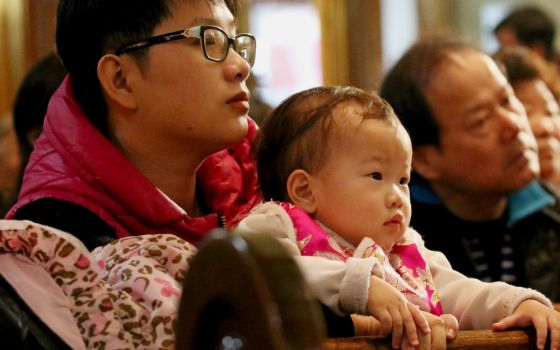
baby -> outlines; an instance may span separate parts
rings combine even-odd
[[[389,105],[376,95],[353,87],[318,87],[293,95],[276,108],[262,127],[257,147],[257,166],[264,198],[272,200],[257,207],[238,226],[239,231],[273,234],[293,253],[313,291],[321,301],[339,313],[371,315],[375,318],[352,315],[356,334],[368,333],[378,320],[382,333],[392,331],[392,347],[410,348],[415,346],[445,348],[446,339],[453,339],[457,328],[483,328],[492,325],[495,330],[534,324],[537,329],[537,344],[544,344],[550,327],[553,348],[557,347],[559,340],[559,314],[552,310],[550,301],[538,292],[501,283],[486,283],[468,278],[453,270],[443,254],[427,250],[420,235],[409,227],[411,208],[408,185],[411,172],[412,149],[410,138]]]

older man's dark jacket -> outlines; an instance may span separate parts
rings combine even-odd
[[[513,281],[505,279],[509,283],[538,290],[550,298],[554,302],[560,302],[560,203],[558,195],[549,187],[543,184],[533,183],[526,188],[510,196],[506,213],[498,220],[482,222],[470,222],[460,219],[447,210],[427,184],[419,182],[411,186],[412,212],[411,224],[424,238],[428,249],[441,251],[446,255],[454,269],[468,276],[486,280],[503,280],[505,266],[510,268],[509,274],[515,276]],[[504,252],[508,253],[513,261],[513,267],[504,262]],[[510,237],[510,241],[504,242],[505,235]]]

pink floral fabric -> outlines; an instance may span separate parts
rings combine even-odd
[[[0,229],[0,253],[19,254],[30,259],[48,272],[70,300],[71,311],[87,348],[95,349],[175,349],[174,325],[177,315],[182,283],[190,261],[196,252],[195,247],[174,235],[166,234],[134,236],[119,239],[108,245],[90,252],[78,241],[66,233],[48,227],[30,223],[25,229]]]
[[[413,236],[408,232],[393,248],[390,252],[385,252],[371,239],[365,238],[357,248],[350,245],[312,219],[308,214],[296,206],[286,203],[279,203],[292,219],[296,233],[298,247],[302,255],[311,256],[320,256],[334,260],[345,261],[351,257],[367,258],[372,257],[376,259],[378,263],[374,269],[374,273],[403,293],[408,300],[418,306],[423,310],[438,315],[442,314],[440,299],[435,287],[432,275],[426,261],[420,252]]]

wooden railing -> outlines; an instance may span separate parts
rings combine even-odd
[[[477,330],[475,331],[462,331],[458,332],[457,338],[447,344],[447,349],[458,350],[469,350],[482,349],[486,350],[511,349],[536,349],[536,339],[533,331],[525,330],[518,330],[499,332],[493,332],[490,330]],[[391,344],[389,339],[378,339],[371,337],[354,337],[352,338],[331,338],[324,341],[324,350],[392,350]]]
[[[493,332],[490,330],[481,330],[459,331],[455,340],[447,343],[447,349],[454,350],[474,350],[479,349],[488,350],[511,349],[536,349],[536,339],[534,330],[530,329],[523,329],[521,330],[512,330],[501,332]],[[351,338],[329,338],[323,342],[323,350],[392,350],[390,340],[386,338],[366,337],[353,337]],[[555,310],[560,311],[560,304],[554,304]],[[546,347],[548,350],[548,343]]]
[[[391,350],[390,338],[360,337],[327,339],[322,315],[316,302],[311,296],[295,263],[279,243],[267,235],[237,236],[216,230],[201,247],[191,264],[185,280],[177,331],[177,350],[204,349],[258,349],[277,350],[294,349],[355,350]],[[501,332],[494,332],[490,330],[460,331],[455,340],[448,342],[447,349],[484,349],[537,349],[534,330],[524,329]]]

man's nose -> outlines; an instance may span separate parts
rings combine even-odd
[[[516,112],[518,111],[508,109],[503,107],[499,107],[497,113],[500,121],[499,125],[501,136],[502,141],[509,142],[517,136],[524,128],[529,129],[529,126],[527,117],[521,113]]]

